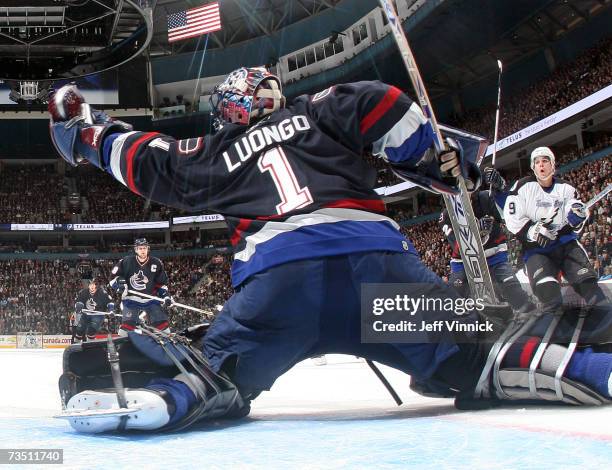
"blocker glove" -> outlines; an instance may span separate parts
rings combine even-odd
[[[438,152],[433,146],[425,152],[423,156],[416,162],[412,159],[408,166],[401,163],[390,163],[391,168],[396,175],[403,179],[411,182],[427,190],[441,194],[459,194],[459,177],[463,176],[467,190],[471,192],[477,189],[481,183],[481,174],[479,168],[473,163],[464,158],[463,150],[459,142],[448,136],[445,140],[446,148]]]

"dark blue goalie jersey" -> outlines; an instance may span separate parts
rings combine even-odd
[[[104,142],[104,165],[112,175],[134,192],[160,203],[193,212],[207,211],[224,214],[228,224],[235,257],[232,273],[234,287],[252,275],[274,265],[300,259],[375,250],[402,251],[413,250],[393,220],[385,216],[385,207],[380,196],[374,191],[376,172],[362,157],[363,151],[372,151],[396,165],[409,165],[419,160],[432,143],[433,137],[431,127],[418,106],[398,89],[378,82],[360,82],[334,86],[312,96],[300,96],[291,105],[272,114],[251,127],[228,124],[214,135],[182,140],[156,133],[131,132],[111,135]]]

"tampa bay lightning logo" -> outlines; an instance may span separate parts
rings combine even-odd
[[[147,285],[149,281],[147,277],[144,274],[142,270],[139,270],[139,271],[130,277],[130,285],[136,290],[145,290]]]
[[[93,298],[89,298],[86,302],[86,308],[89,310],[96,310],[96,308],[97,304]]]

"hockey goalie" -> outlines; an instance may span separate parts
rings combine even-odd
[[[140,327],[119,340],[72,346],[66,351],[60,389],[69,423],[80,432],[136,430],[173,431],[202,420],[246,416],[251,401],[300,360],[330,352],[363,357],[398,369],[416,378],[422,393],[456,397],[457,406],[480,406],[515,400],[552,401],[577,405],[609,404],[612,355],[605,351],[612,334],[612,316],[607,302],[590,305],[580,314],[565,314],[548,329],[554,315],[523,311],[497,338],[479,338],[476,333],[461,333],[417,343],[366,343],[361,341],[360,295],[362,284],[404,284],[413,296],[457,297],[455,292],[424,266],[410,241],[403,236],[397,223],[385,215],[385,205],[374,189],[377,173],[362,156],[367,151],[381,158],[404,178],[437,193],[457,193],[459,176],[464,178],[470,191],[479,188],[480,171],[463,157],[461,146],[449,139],[443,152],[434,151],[432,127],[417,104],[395,87],[378,82],[339,84],[311,96],[300,96],[287,106],[278,78],[262,68],[242,68],[231,73],[212,94],[217,133],[181,141],[160,133],[135,131],[129,125],[89,108],[74,85],[58,89],[49,103],[51,137],[60,155],[72,165],[87,162],[109,173],[135,193],[162,204],[194,212],[210,211],[225,215],[234,252],[232,281],[235,292],[209,327],[195,327],[181,335]],[[476,312],[461,316],[441,310],[426,312],[425,321],[453,320],[468,324],[480,321]]]

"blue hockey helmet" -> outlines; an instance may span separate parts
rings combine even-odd
[[[242,67],[230,73],[223,82],[215,88],[210,98],[210,102],[216,125],[220,127],[221,123],[234,123],[248,126],[252,119],[259,119],[283,107],[285,103],[280,79],[263,67]]]

